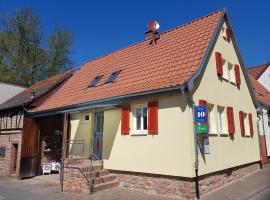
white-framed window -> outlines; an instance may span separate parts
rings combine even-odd
[[[225,112],[225,107],[221,106],[218,106],[217,109],[218,126],[218,132],[221,134],[228,134],[227,123]]]
[[[223,72],[223,76],[222,77],[227,80],[229,79],[228,66],[228,64],[226,60],[224,59],[222,59],[222,64]]]
[[[245,132],[245,136],[250,136],[250,129],[248,115],[247,113],[244,113],[244,120]]]
[[[89,113],[84,113],[83,112],[82,117],[81,123],[89,123],[90,119]]]
[[[213,104],[209,104],[207,105],[208,109],[208,115],[209,129],[209,133],[212,134],[217,134],[216,120],[215,111],[214,113],[214,108],[215,108]]]
[[[232,64],[228,62],[228,78],[229,82],[235,83],[235,74],[233,64]]]
[[[234,68],[233,64],[232,64],[226,60],[224,58],[222,61],[223,73],[223,77],[222,75],[223,79],[224,79],[232,83],[235,83],[235,75]]]
[[[134,134],[143,134],[147,133],[148,127],[148,109],[147,105],[139,105],[134,107],[132,112],[133,114],[133,130]]]

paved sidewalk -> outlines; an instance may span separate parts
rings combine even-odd
[[[0,200],[181,200],[180,198],[174,197],[168,197],[160,195],[148,194],[141,192],[127,189],[122,187],[118,187],[111,189],[99,192],[94,193],[93,195],[85,194],[80,194],[65,192],[61,193],[59,185],[54,182],[49,182],[48,180],[39,177],[31,179],[21,180],[13,179],[15,178],[0,177]]]
[[[37,177],[32,179],[28,179],[20,181],[14,178],[0,177],[0,200],[179,200],[182,198],[172,197],[168,197],[160,195],[148,194],[141,192],[127,189],[122,187],[118,187],[100,192],[95,193],[92,195],[71,193],[65,192],[61,193],[59,185],[56,181],[49,181],[49,179],[57,180],[57,176],[55,177],[43,176],[45,177]],[[270,200],[270,165],[266,165],[263,170],[261,170],[238,181],[224,186],[201,197],[204,200]]]
[[[270,200],[270,164],[263,166],[263,170],[260,170],[260,171],[253,174],[245,177],[238,181],[227,185],[221,188],[211,192],[201,197],[203,198],[200,199],[207,200],[261,200]]]

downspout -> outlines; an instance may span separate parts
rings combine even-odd
[[[261,115],[262,122],[261,120],[262,124],[262,127],[264,136],[266,139],[265,132],[266,134],[265,130],[265,126],[264,122],[265,118],[264,120],[264,115],[262,107],[260,107]],[[265,142],[266,142],[266,141],[265,140]],[[267,156],[267,158],[268,158],[268,157]]]
[[[262,107],[260,107],[261,109],[262,123],[263,134],[265,135],[266,131],[265,133],[264,119],[264,115]]]
[[[262,164],[262,159],[261,161],[262,155],[260,139],[260,134],[259,123],[262,118],[261,119],[262,112],[262,108],[260,107],[258,107],[256,111],[257,111],[257,116],[258,118],[256,123],[257,125],[257,130],[258,130],[257,132],[258,136],[259,150],[260,164],[260,169],[263,169]]]
[[[199,181],[198,170],[199,165],[198,152],[198,148],[197,137],[195,129],[194,118],[194,109],[195,103],[192,98],[187,94],[189,94],[189,90],[187,85],[181,87],[181,93],[184,97],[190,107],[191,107],[192,111],[193,130],[194,138],[194,144],[195,158],[194,162],[195,178],[195,185],[196,195],[196,199],[200,199]]]

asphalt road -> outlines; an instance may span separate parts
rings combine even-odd
[[[0,200],[51,200],[53,199],[58,200],[57,196],[56,198],[49,194],[46,194],[46,191],[53,189],[54,186],[53,186],[49,184],[27,184],[23,181],[21,182],[15,179],[5,178],[0,178]]]
[[[20,181],[13,179],[2,177],[0,177],[0,200],[138,200],[136,199],[143,200],[180,200],[180,198],[168,197],[158,195],[142,193],[143,192],[133,191],[122,187],[118,187],[100,192],[98,192],[92,195],[86,194],[80,194],[64,192],[60,192],[59,186],[54,183],[50,183],[42,181],[35,179],[31,179]]]

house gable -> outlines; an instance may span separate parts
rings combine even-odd
[[[200,174],[204,174],[224,169],[243,164],[257,161],[260,159],[259,154],[259,150],[257,140],[257,129],[252,137],[250,136],[242,136],[239,120],[239,112],[243,111],[247,117],[250,113],[253,117],[252,125],[256,128],[256,110],[257,102],[245,69],[233,32],[231,32],[231,39],[229,43],[226,39],[226,34],[223,32],[228,28],[232,29],[226,14],[217,31],[215,37],[209,47],[209,51],[204,64],[201,69],[201,73],[194,77],[194,86],[193,95],[194,103],[198,105],[199,100],[203,99],[208,103],[207,105],[211,111],[211,116],[209,116],[209,120],[210,131],[209,141],[210,145],[210,154],[205,155],[205,158],[200,157]],[[230,129],[228,110],[232,110],[235,131],[233,135],[229,135]],[[217,71],[217,51],[221,56],[222,75]],[[241,82],[239,86],[237,85],[235,69],[235,66],[239,66],[239,73]],[[238,148],[245,149],[245,151],[237,151]],[[246,118],[245,123],[249,123],[248,118]],[[249,129],[245,131],[249,133]],[[210,118],[213,120],[210,123]]]

